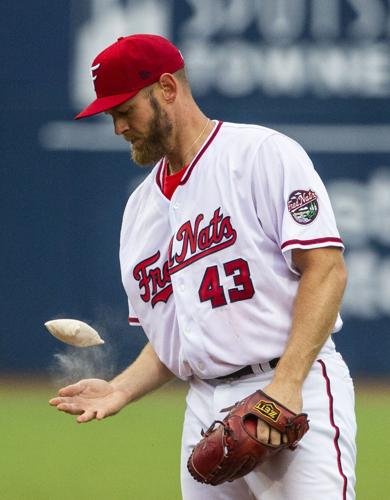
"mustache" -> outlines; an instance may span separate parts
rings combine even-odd
[[[139,139],[139,138],[133,136],[123,135],[123,137],[127,142],[132,143]]]

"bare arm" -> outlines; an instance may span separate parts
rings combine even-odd
[[[332,248],[305,250],[293,250],[293,261],[302,274],[299,287],[294,306],[293,317],[291,332],[285,351],[275,371],[274,381],[288,382],[293,385],[301,387],[321,348],[329,336],[334,325],[339,310],[347,279],[345,264],[340,249]]]
[[[128,399],[127,403],[134,401],[140,398],[155,389],[163,385],[174,377],[172,373],[160,360],[149,342],[144,348],[138,358],[125,370],[110,382],[111,386],[116,390],[120,390],[126,394]]]
[[[300,412],[302,408],[302,385],[320,350],[329,336],[335,323],[340,306],[347,279],[346,269],[341,251],[333,246],[319,249],[303,250],[297,249],[293,251],[293,262],[301,273],[300,283],[294,305],[291,332],[284,352],[276,368],[273,380],[265,389],[265,391],[295,412]],[[268,430],[261,425],[257,432],[260,438],[268,439]],[[273,435],[276,441],[280,440],[280,436]]]
[[[134,362],[122,373],[110,382],[99,379],[87,379],[81,380],[75,384],[60,389],[57,396],[48,401],[51,406],[56,406],[58,410],[74,415],[78,415],[77,422],[82,423],[95,419],[99,420],[117,413],[127,404],[140,398],[149,392],[161,386],[173,377],[172,373],[162,364],[149,342]]]

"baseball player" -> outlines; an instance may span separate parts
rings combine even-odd
[[[305,151],[295,141],[269,128],[253,125],[226,123],[205,117],[193,99],[180,51],[164,38],[152,35],[136,35],[120,38],[96,57],[91,68],[97,98],[77,118],[103,113],[111,116],[116,133],[130,143],[132,158],[139,166],[156,164],[143,183],[132,193],[125,209],[120,241],[120,259],[123,283],[128,297],[130,325],[141,325],[149,341],[135,362],[110,382],[91,378],[61,389],[50,402],[60,410],[77,416],[78,422],[103,419],[175,377],[190,382],[182,438],[181,485],[184,500],[201,499],[324,500],[354,499],[355,436],[354,395],[350,374],[330,335],[340,330],[343,323],[338,313],[346,281],[346,272],[342,256],[343,244],[338,232],[327,192]],[[306,412],[311,426],[294,451],[284,450],[240,478],[214,486],[193,480],[186,464],[204,429],[227,414],[219,412],[259,389],[294,413]],[[287,436],[259,418],[255,432],[258,441],[274,448],[287,442]]]

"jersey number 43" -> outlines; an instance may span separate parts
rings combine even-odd
[[[235,302],[249,299],[253,296],[255,292],[252,281],[250,277],[250,272],[248,264],[244,259],[239,258],[223,264],[224,272],[227,277],[232,276],[235,287],[227,289],[227,293],[229,298],[229,302]],[[210,301],[213,308],[223,306],[227,304],[226,293],[220,282],[220,278],[218,266],[214,265],[206,268],[198,293],[201,302]]]

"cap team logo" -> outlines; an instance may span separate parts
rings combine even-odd
[[[95,81],[97,77],[97,75],[94,75],[94,71],[95,71],[99,68],[101,64],[99,63],[95,65],[90,68],[92,77],[92,80]]]
[[[314,221],[318,214],[319,208],[318,202],[318,198],[315,192],[311,190],[296,190],[291,193],[287,202],[288,211],[289,211],[293,219],[298,223],[303,225],[308,224]]]

